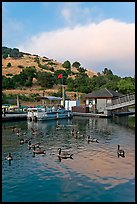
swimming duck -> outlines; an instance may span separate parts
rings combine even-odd
[[[34,145],[33,149],[34,157],[36,153],[37,154],[46,154],[46,151],[44,150],[39,149],[41,148],[37,149],[36,148]]]
[[[58,148],[59,151],[57,155],[61,160],[61,158],[64,159],[70,158],[73,159],[72,155],[74,154],[71,154],[65,151],[62,152],[61,148]]]
[[[5,158],[9,161],[13,160],[13,158],[11,154],[10,152],[7,157]]]
[[[94,142],[99,143],[98,139],[94,138],[91,138],[90,135],[87,137],[88,142]]]
[[[118,148],[117,153],[118,157],[121,156],[121,157],[125,157],[125,151],[121,149],[120,150],[120,145],[118,143]]]

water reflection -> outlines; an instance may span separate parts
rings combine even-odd
[[[3,176],[6,180],[4,171],[8,169],[4,159],[8,152],[11,152],[14,157],[12,165],[17,174],[13,176],[17,177],[18,173],[23,173],[26,177],[31,171],[31,175],[37,175],[38,179],[44,178],[47,180],[54,179],[54,177],[69,179],[68,186],[64,189],[62,182],[61,189],[72,193],[70,187],[73,182],[71,171],[77,173],[80,177],[84,176],[89,179],[89,180],[104,186],[105,190],[111,189],[122,184],[128,183],[130,180],[134,180],[135,176],[135,134],[134,130],[126,128],[126,126],[122,126],[113,122],[112,119],[100,118],[95,118],[75,117],[71,119],[55,121],[31,122],[19,122],[7,123],[3,125],[2,134],[2,146]],[[41,144],[42,148],[46,150],[46,154],[44,156],[40,155],[33,156],[32,149],[28,149],[28,143],[20,144],[16,133],[12,131],[12,126],[16,126],[17,128],[21,128],[21,133],[26,132],[26,134],[21,137],[30,138],[31,136],[34,143],[38,142]],[[58,148],[73,153],[73,159],[68,158],[64,159],[58,157]],[[119,143],[124,150],[127,157],[118,157],[117,152],[117,146]],[[87,141],[87,135],[98,139],[99,143]],[[79,131],[79,137],[75,137],[72,133],[73,128]],[[79,186],[85,187],[89,183],[82,184],[79,180]],[[32,134],[32,129],[37,131],[38,133],[42,132],[42,134]],[[78,188],[78,183],[75,183],[74,189]],[[62,128],[56,129],[57,125],[58,125]],[[83,192],[79,192],[80,195]]]

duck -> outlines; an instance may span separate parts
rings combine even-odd
[[[121,156],[121,157],[125,157],[125,151],[122,149],[120,149],[120,145],[118,143],[118,148],[117,153],[118,157]]]
[[[61,148],[58,148],[59,151],[57,155],[60,159],[65,159],[69,158],[73,159],[73,156],[72,158],[73,154],[71,154],[65,151],[62,152]]]
[[[87,137],[88,142],[94,142],[99,143],[98,139],[94,138],[91,138],[90,135]]]
[[[5,158],[9,161],[13,160],[13,158],[11,154],[10,152],[7,157]]]
[[[46,151],[44,150],[39,149],[41,148],[37,149],[36,148],[34,145],[33,149],[34,157],[36,153],[37,154],[46,154]]]

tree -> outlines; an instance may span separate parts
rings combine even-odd
[[[67,78],[67,82],[66,80],[67,84],[67,90],[70,91],[74,91],[75,89],[74,90],[75,86],[75,80],[71,78]]]
[[[38,84],[45,88],[52,88],[55,82],[54,76],[50,73],[48,72],[38,72],[37,74],[37,78]]]
[[[3,57],[5,60],[8,56],[8,54],[6,52],[4,55],[3,53]]]
[[[118,91],[124,94],[126,94],[135,92],[135,83],[133,78],[129,77],[124,77],[126,78],[122,78],[117,84]]]
[[[85,73],[87,70],[85,68],[81,67],[80,66],[77,70],[81,73]]]
[[[71,68],[71,64],[68,60],[66,61],[61,65],[65,68]]]
[[[76,61],[76,62],[73,63],[72,66],[78,68],[82,65],[80,63]]]
[[[5,95],[2,91],[2,104],[5,104],[7,102],[6,99],[6,93]]]
[[[113,75],[112,71],[110,69],[106,68],[104,68],[104,71],[102,71],[105,75],[109,75],[109,74]]]
[[[56,70],[54,73],[55,83],[57,84],[61,84],[64,83],[62,84],[66,85],[66,81],[68,77],[67,71],[61,70]],[[58,78],[59,73],[60,74],[62,74],[63,78]]]
[[[11,50],[10,57],[17,58],[24,56],[23,55],[23,53],[18,51],[20,50],[16,48],[14,48]]]
[[[11,89],[15,88],[15,84],[13,80],[11,79],[13,78],[8,78],[4,76],[2,76],[2,89]]]

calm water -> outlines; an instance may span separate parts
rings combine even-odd
[[[122,201],[133,202],[135,201],[135,130],[129,128],[125,125],[123,123],[125,117],[121,117],[117,122],[112,121],[112,119],[100,118],[95,118],[75,117],[71,120],[65,120],[41,122],[36,123],[24,121],[18,122],[7,122],[2,124],[2,201],[5,202],[75,202],[118,202]],[[10,129],[14,126],[21,128],[22,133],[26,132],[23,138],[33,137],[32,142],[41,142],[41,144],[46,151],[46,155],[37,155],[33,158],[32,150],[29,150],[27,143],[20,145],[18,136]],[[60,147],[74,154],[72,159],[62,159],[60,162],[57,156],[59,146]],[[117,157],[117,147],[118,143],[125,150],[126,156],[125,158]],[[87,143],[87,137],[89,134],[98,139],[99,143]],[[79,130],[80,134],[79,138],[75,138],[70,131],[74,128]],[[31,135],[31,128],[37,129],[38,131],[42,131],[43,134],[35,135]],[[10,151],[13,155],[13,159],[10,164],[5,158]],[[57,123],[64,125],[64,128],[60,130],[56,130]]]

